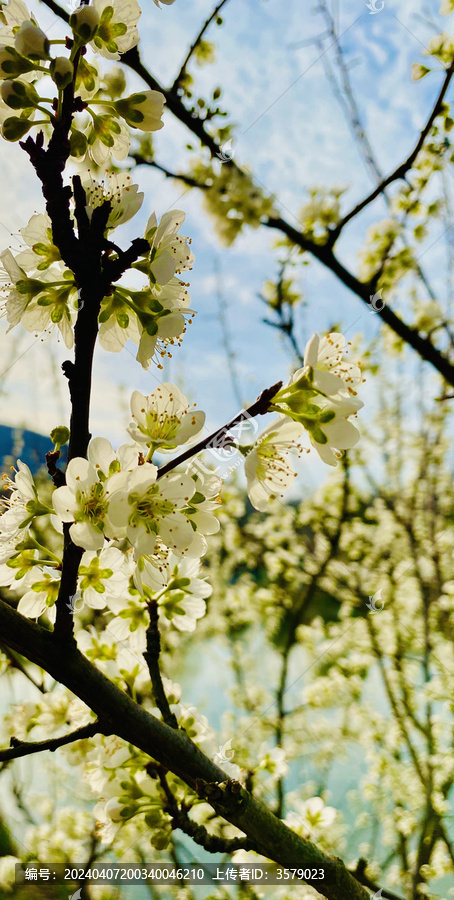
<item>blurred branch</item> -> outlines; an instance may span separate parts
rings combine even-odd
[[[321,51],[324,50],[323,41],[325,36],[330,39],[330,45],[334,50],[341,81],[341,88],[331,69],[328,54],[323,52],[321,56],[327,78],[335,96],[344,112],[351,131],[366,165],[374,180],[378,184],[383,181],[383,174],[377,160],[359,111],[350,77],[349,69],[340,40],[338,30],[327,4],[326,0],[321,0],[317,11],[321,12],[326,22],[326,32],[314,39]],[[415,267],[419,277],[431,299],[436,299],[434,292],[421,266],[417,262]],[[383,188],[383,197],[389,208],[391,201],[385,187]]]
[[[328,55],[323,52],[322,60],[328,80],[335,96],[343,109],[349,126],[364,159],[367,167],[375,181],[382,181],[383,175],[376,159],[373,148],[370,142],[357,105],[350,78],[349,70],[334,19],[328,7],[326,0],[319,0],[319,5],[314,11],[323,14],[326,24],[326,31],[309,41],[318,47],[320,51],[324,51],[324,39],[330,39],[330,46],[334,51],[342,86],[340,87],[331,69]]]
[[[403,716],[399,708],[397,700],[392,687],[384,661],[384,655],[380,647],[376,630],[370,615],[366,615],[365,620],[370,637],[372,650],[377,660],[380,671],[388,699],[397,723],[401,732],[422,786],[424,791],[427,783],[427,772],[423,771],[421,763],[412,741],[406,724]],[[364,594],[363,598],[366,603],[367,598]]]
[[[46,750],[53,752],[60,747],[74,742],[83,739],[91,737],[99,733],[106,734],[104,727],[98,718],[96,721],[87,725],[83,726],[67,735],[38,742],[25,742],[14,737],[10,737],[10,748],[2,750],[0,750],[0,761],[4,761],[26,756]]]
[[[242,408],[244,404],[235,363],[236,359],[235,353],[232,347],[226,314],[227,308],[227,302],[224,291],[220,261],[217,255],[214,260],[214,265],[217,289],[216,292],[218,306],[219,320],[222,336],[222,342],[224,349],[234,397],[238,407]]]
[[[284,260],[281,265],[276,285],[277,301],[277,305],[272,307],[272,311],[278,316],[278,323],[268,319],[263,319],[264,323],[281,331],[288,340],[291,346],[298,365],[303,367],[304,363],[304,355],[296,339],[294,331],[295,326],[293,309],[291,304],[285,302],[283,286],[288,260]],[[263,301],[267,306],[271,306],[262,294],[259,294],[259,299]]]
[[[208,190],[210,186],[202,182],[198,181],[190,176],[183,173],[176,173],[171,171],[155,161],[152,157],[145,157],[138,151],[129,152],[129,157],[133,159],[137,165],[147,165],[158,170],[168,178],[180,181],[190,187],[202,190]]]
[[[343,458],[344,477],[340,507],[335,527],[331,533],[325,528],[324,533],[328,543],[328,550],[307,586],[306,590],[302,591],[301,598],[294,606],[288,617],[287,628],[287,637],[281,652],[281,669],[278,687],[276,692],[277,720],[275,730],[276,743],[278,747],[283,747],[285,720],[288,714],[285,709],[284,700],[287,689],[288,667],[290,654],[296,642],[296,635],[297,629],[301,622],[304,611],[309,605],[329,564],[336,556],[347,515],[350,490],[350,484],[348,458]],[[284,783],[281,777],[277,785],[278,800],[276,814],[281,818],[284,811]]]
[[[179,88],[181,80],[185,74],[189,62],[194,52],[200,43],[205,33],[212,22],[217,16],[222,8],[229,0],[222,0],[217,5],[202,27],[188,51],[187,55],[182,64],[180,70],[173,83],[170,89],[173,93]]]
[[[380,181],[376,188],[349,212],[343,218],[331,232],[330,244],[333,244],[347,223],[382,193],[384,192],[387,187],[395,181],[405,179],[406,174],[411,168],[424,144],[425,141],[440,110],[452,77],[454,73],[454,60],[447,70],[441,89],[425,125],[421,131],[415,147],[403,163],[402,163],[388,176]]]
[[[42,693],[47,693],[43,683],[44,682],[38,683],[22,663],[17,655],[8,647],[2,643],[0,643],[0,649],[3,654],[6,655],[9,660],[12,667],[23,674],[28,680],[36,688]]]
[[[291,647],[287,645],[283,648],[281,656],[281,669],[278,687],[276,693],[277,715],[277,721],[275,730],[276,746],[283,749],[283,742],[286,712],[285,710],[284,699],[287,688],[288,670],[288,664]],[[283,818],[285,811],[285,788],[284,775],[278,778],[276,787],[277,797],[276,814],[278,818]]]

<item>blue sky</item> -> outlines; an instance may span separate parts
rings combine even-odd
[[[223,85],[223,104],[236,124],[235,157],[239,163],[250,165],[264,189],[277,195],[283,215],[294,225],[309,185],[350,184],[344,202],[347,209],[373,186],[349,132],[348,125],[326,79],[320,52],[315,46],[293,46],[322,31],[322,19],[299,0],[232,0],[225,6],[224,25],[207,34],[218,41],[217,62],[210,67],[192,67],[199,93],[207,96],[217,84]],[[238,411],[223,350],[215,269],[221,270],[224,306],[244,400],[253,401],[261,389],[288,375],[291,357],[274,330],[262,323],[264,308],[257,296],[264,282],[278,271],[273,244],[278,235],[268,229],[246,230],[231,248],[221,247],[202,205],[200,195],[165,179],[155,171],[141,166],[134,175],[146,195],[142,210],[116,237],[125,245],[141,232],[151,210],[185,209],[187,217],[183,232],[191,236],[196,265],[190,274],[192,305],[199,313],[163,375],[176,381],[206,413],[210,430]],[[342,46],[352,66],[351,76],[359,108],[382,170],[389,172],[411,149],[441,84],[441,71],[416,84],[410,79],[410,63],[418,61],[431,33],[450,28],[450,21],[438,15],[438,3],[388,0],[380,13],[372,15],[364,0],[340,0],[338,7]],[[68,417],[67,388],[58,366],[69,354],[54,338],[45,343],[17,329],[5,337],[5,321],[0,322],[1,372],[10,367],[3,381],[1,421],[14,426],[26,425],[44,433]],[[160,10],[147,0],[140,24],[142,59],[165,85],[173,79],[190,42],[213,7],[210,0],[179,1]],[[115,356],[98,349],[95,366],[92,430],[120,444],[129,420],[128,399],[135,387],[148,394],[164,376],[155,369],[144,373],[130,351]],[[360,331],[369,339],[379,329],[375,316],[316,262],[298,269],[307,301],[298,326],[302,345],[314,330],[322,331],[340,320],[350,340]],[[0,146],[0,235],[2,246],[17,245],[17,231],[34,212],[44,209],[36,179],[20,147],[2,142]],[[173,170],[186,164],[188,133],[167,111],[164,129],[155,137],[156,159]],[[380,200],[346,231],[338,250],[341,256],[353,268],[368,225],[387,214]],[[444,237],[424,257],[436,287],[443,293]],[[44,6],[35,0],[28,4],[51,37],[61,36],[62,26]],[[425,23],[423,10],[429,11],[438,26]],[[138,88],[140,81],[130,79],[131,88]]]

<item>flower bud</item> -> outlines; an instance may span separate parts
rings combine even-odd
[[[44,60],[49,59],[49,41],[45,33],[35,24],[31,21],[24,21],[15,36],[15,47],[18,53],[30,59],[39,60]]]
[[[153,847],[158,850],[164,850],[169,845],[171,838],[171,830],[170,825],[165,832],[162,828],[150,836],[150,842]]]
[[[0,78],[5,79],[11,79],[31,71],[35,68],[35,65],[28,59],[20,55],[14,47],[6,45],[0,48]]]
[[[67,57],[59,56],[52,60],[50,67],[50,73],[52,78],[59,90],[63,90],[67,85],[71,83],[74,75],[74,68],[72,62]]]
[[[18,141],[26,134],[33,125],[33,121],[29,121],[28,119],[16,117],[8,117],[3,123],[1,131],[3,138],[9,141]]]
[[[70,155],[77,159],[82,159],[86,154],[88,147],[88,142],[84,133],[73,127],[70,134]]]
[[[161,92],[151,90],[134,94],[127,98],[123,99],[117,100],[115,104],[117,111],[126,121],[131,126],[147,132],[156,131],[163,127],[162,117],[165,98]]]
[[[430,71],[430,69],[424,65],[415,63],[411,64],[411,76],[413,81],[417,81],[423,79]]]
[[[106,91],[110,96],[113,99],[121,97],[126,87],[126,79],[123,70],[118,67],[114,67],[102,77]]]
[[[61,446],[64,446],[68,441],[70,437],[70,433],[69,429],[65,426],[58,426],[52,430],[50,434],[50,437],[55,446],[55,450],[59,450]]]
[[[2,98],[6,105],[12,109],[29,109],[35,107],[39,104],[39,97],[33,85],[18,81],[6,81],[1,84],[0,93]]]
[[[85,44],[89,42],[95,36],[99,23],[100,19],[99,15],[95,9],[84,5],[75,11],[70,17],[69,23],[76,38],[81,42]]]

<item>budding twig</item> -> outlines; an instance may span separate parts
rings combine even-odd
[[[206,438],[189,448],[175,459],[160,468],[157,477],[160,478],[193,456],[211,447],[217,448],[224,447],[231,443],[231,439],[228,434],[229,430],[238,424],[252,417],[268,413],[270,404],[273,398],[282,386],[282,380],[263,391],[252,405],[239,413],[225,425],[215,431]]]

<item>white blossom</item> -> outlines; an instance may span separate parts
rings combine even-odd
[[[119,530],[112,527],[108,514],[110,491],[115,491],[116,479],[121,477],[120,473],[114,475],[106,483],[100,480],[95,466],[88,460],[78,457],[69,461],[66,471],[66,485],[58,488],[53,493],[52,500],[55,511],[62,521],[75,523],[69,528],[71,539],[76,545],[88,550],[102,549],[105,537],[115,538],[120,536]]]
[[[131,398],[131,412],[133,420],[127,431],[136,442],[147,445],[152,453],[156,450],[160,452],[173,452],[176,448],[193,440],[200,433],[205,421],[205,414],[190,407],[188,400],[176,386],[167,382],[160,385],[149,395],[145,396],[138,391],[134,391]]]
[[[113,229],[130,220],[138,211],[142,204],[144,196],[143,192],[139,192],[137,185],[133,183],[130,175],[126,173],[120,173],[106,172],[105,176],[99,180],[94,180],[89,173],[81,180],[86,196],[86,211],[90,222],[95,209],[107,202],[111,203],[111,210],[107,223],[107,229]]]
[[[92,0],[91,6],[99,14],[100,19],[96,34],[90,46],[103,57],[116,60],[120,59],[120,55],[138,44],[139,37],[136,25],[142,12],[136,0]]]
[[[151,463],[136,468],[132,473],[119,475],[115,490],[110,503],[109,516],[114,528],[125,529],[128,538],[134,548],[136,559],[143,554],[152,554],[156,546],[158,535],[166,545],[180,555],[187,554],[191,555],[191,548],[194,532],[187,517],[181,511],[186,507],[194,492],[194,482],[186,475],[172,474],[166,475],[157,482],[157,469]]]
[[[283,492],[291,486],[296,476],[287,458],[290,452],[298,453],[299,447],[298,443],[305,431],[301,424],[282,416],[278,419],[273,421],[259,436],[246,456],[245,463],[245,472],[247,479],[247,491],[252,504],[257,509],[263,511],[267,509],[269,501],[283,496]],[[248,452],[246,447],[243,452]]]

